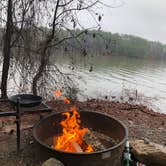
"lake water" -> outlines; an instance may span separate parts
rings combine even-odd
[[[67,73],[73,74],[78,76],[78,80],[77,78],[76,81],[80,90],[79,99],[91,98],[104,98],[107,96],[108,99],[118,100],[125,101],[129,101],[133,103],[141,103],[150,107],[157,111],[161,112],[166,113],[166,62],[161,60],[150,60],[134,58],[126,57],[99,56],[95,57],[86,59],[80,59],[74,60],[74,70],[71,70],[71,65],[72,61],[65,57],[61,58],[56,57],[56,61],[61,70]]]

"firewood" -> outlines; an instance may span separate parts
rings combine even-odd
[[[90,144],[94,150],[95,151],[105,150],[105,147],[104,146],[94,134],[89,130],[84,134],[84,135],[82,139],[83,139],[86,144]]]
[[[81,148],[77,142],[73,141],[71,143],[76,152],[83,152],[82,148]]]

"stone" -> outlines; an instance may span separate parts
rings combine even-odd
[[[131,120],[128,120],[128,122],[131,126],[132,125],[135,123]]]
[[[143,140],[136,140],[134,141],[130,141],[130,144],[132,148],[132,152],[136,158],[137,159],[143,163],[147,164],[145,165],[156,166],[166,166],[166,147],[162,145],[157,144],[152,142],[148,142],[148,143]]]
[[[58,160],[54,158],[51,158],[47,160],[41,165],[44,166],[64,166],[64,164],[61,164],[63,163]]]
[[[144,142],[145,144],[149,144],[150,143],[149,139],[145,138],[144,137]]]

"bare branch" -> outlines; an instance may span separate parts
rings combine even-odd
[[[49,45],[48,44],[48,48],[53,47],[55,47],[59,45],[65,41],[70,39],[77,38],[86,32],[84,31],[83,31],[78,34],[74,36],[66,37],[56,43]]]
[[[72,3],[74,0],[71,0],[63,4],[60,4],[59,7],[64,7]]]
[[[57,17],[57,19],[65,13],[67,13],[73,11],[80,11],[85,10],[92,7],[98,3],[100,1],[97,0],[96,1],[89,5],[78,9],[79,8],[70,8],[62,11]]]

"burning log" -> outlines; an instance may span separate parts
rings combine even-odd
[[[94,151],[98,151],[105,150],[105,147],[104,146],[99,140],[93,133],[93,131],[92,133],[89,129],[83,136],[82,140],[83,138],[83,140],[86,144],[90,144],[94,150]]]
[[[63,127],[62,132],[59,136],[55,136],[53,139],[53,147],[56,149],[62,150],[70,152],[92,152],[93,150],[92,146],[89,144],[87,143],[89,142],[84,143],[84,141],[82,138],[88,130],[87,128],[82,128],[80,125],[81,121],[80,120],[80,115],[77,111],[76,107],[74,106],[69,109],[73,112],[65,112],[61,114],[67,117],[59,123]]]
[[[78,145],[80,144],[78,144],[74,141],[72,141],[71,144],[77,153],[78,152],[83,152],[82,148]]]

